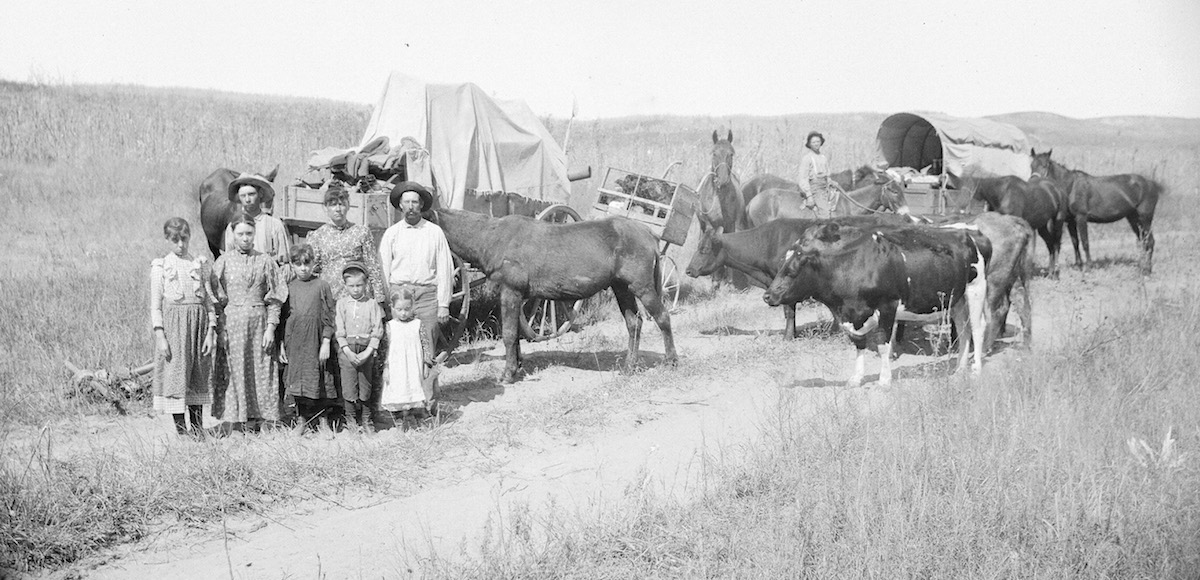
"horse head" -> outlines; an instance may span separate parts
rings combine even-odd
[[[733,138],[731,129],[728,132],[726,138],[722,139],[719,136],[718,131],[714,130],[712,137],[713,142],[711,172],[716,180],[715,187],[722,187],[729,183],[731,178],[734,150],[732,144]]]
[[[1061,166],[1056,162],[1051,159],[1052,149],[1046,151],[1042,153],[1037,153],[1036,150],[1031,148],[1031,174],[1053,179],[1057,179]]]
[[[711,225],[702,233],[700,242],[695,253],[687,266],[685,271],[687,275],[694,278],[713,274],[723,263],[721,256],[723,246],[718,236],[724,231],[720,225],[713,226]]]
[[[910,215],[910,210],[904,192],[904,188],[900,181],[895,179],[886,179],[881,186],[879,201],[879,205],[884,209],[900,215]]]

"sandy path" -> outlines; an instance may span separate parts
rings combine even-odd
[[[811,412],[839,397],[852,397],[858,404],[886,404],[889,390],[824,388],[849,376],[853,365],[851,347],[842,340],[806,340],[782,346],[779,337],[737,333],[716,337],[709,332],[724,304],[698,306],[675,316],[677,344],[684,357],[702,357],[748,345],[795,353],[784,364],[760,360],[753,366],[733,367],[685,389],[662,389],[649,397],[655,416],[647,421],[628,413],[605,429],[576,439],[546,437],[487,459],[500,467],[456,484],[355,509],[327,507],[298,515],[276,514],[273,523],[253,518],[234,521],[227,548],[219,531],[184,547],[143,542],[118,559],[86,572],[95,578],[231,578],[255,578],[326,577],[405,577],[419,574],[421,561],[431,555],[476,554],[481,543],[517,512],[537,514],[550,509],[589,516],[644,490],[686,499],[702,485],[708,458],[735,453],[756,440],[759,422],[786,389],[797,398],[801,412]],[[1035,345],[1059,344],[1069,321],[1088,327],[1104,323],[1104,303],[1144,291],[1142,279],[1127,265],[1088,275],[1067,269],[1061,282],[1035,279]],[[468,406],[460,421],[470,421],[484,406],[526,404],[570,381],[601,388],[611,373],[556,366],[537,371],[523,382]],[[758,293],[723,298],[735,304],[730,315],[741,329],[781,328],[780,311],[757,306]],[[1162,260],[1158,268],[1177,274],[1154,279],[1153,287],[1186,286],[1196,267]],[[662,352],[657,330],[648,325],[643,342],[644,352]],[[622,330],[613,322],[587,330],[620,339]],[[920,365],[935,359],[909,354],[899,360],[900,367]],[[822,309],[810,307],[800,311],[801,325],[822,316]],[[447,461],[467,465],[481,457],[468,451]],[[544,349],[572,350],[570,341],[537,345]],[[1020,356],[1016,350],[994,356],[994,362]],[[878,367],[877,358],[868,363],[868,381]],[[483,354],[488,359],[502,354],[499,346]],[[1080,291],[1088,292],[1096,300],[1078,301]],[[498,371],[500,362],[483,363]]]
[[[709,459],[753,443],[759,432],[756,422],[775,404],[782,390],[791,388],[802,400],[801,409],[811,409],[846,392],[836,388],[795,388],[799,383],[825,385],[821,377],[847,377],[853,368],[849,345],[837,340],[822,340],[816,345],[821,354],[792,360],[786,386],[779,383],[783,374],[766,366],[734,368],[686,389],[659,389],[647,401],[654,419],[642,420],[646,413],[624,416],[600,432],[576,439],[546,438],[516,448],[495,471],[457,483],[358,509],[326,508],[302,515],[275,515],[273,523],[252,517],[234,520],[227,551],[219,533],[182,547],[176,542],[146,542],[128,551],[126,556],[87,572],[90,578],[229,578],[231,565],[234,578],[281,578],[313,575],[318,569],[330,577],[403,577],[419,571],[421,560],[432,554],[477,553],[489,523],[498,524],[512,516],[513,510],[531,508],[534,515],[547,507],[590,516],[631,495],[645,491],[687,499],[701,484]],[[470,421],[483,405],[500,405],[554,391],[565,379],[603,385],[607,373],[551,366],[485,403],[472,403],[459,421]],[[676,315],[678,349],[687,357],[700,356],[765,340],[786,351],[778,335],[740,334],[715,336],[686,331],[712,309]],[[727,297],[751,316],[740,319],[740,328],[782,328],[780,311],[757,306],[758,293]],[[645,352],[662,352],[658,331],[649,327],[644,333]],[[802,311],[800,323],[815,321],[821,311],[813,307]],[[912,355],[900,360],[905,367],[928,362],[931,358]],[[618,325],[606,323],[594,330],[620,338]],[[470,462],[471,451],[450,461]],[[503,355],[498,345],[485,358]],[[567,349],[551,342],[543,348]]]

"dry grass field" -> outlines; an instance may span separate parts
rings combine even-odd
[[[1133,274],[1134,241],[1124,223],[1092,228],[1097,270],[1036,282],[1035,307],[1054,314],[1052,329],[1026,354],[998,357],[980,385],[937,374],[893,389],[887,413],[844,402],[813,408],[785,393],[778,408],[746,423],[763,426],[759,445],[713,464],[705,491],[686,501],[644,493],[597,518],[529,516],[471,558],[434,558],[425,564],[430,578],[937,577],[1196,577],[1200,566],[1200,408],[1194,378],[1200,365],[1196,275],[1200,189],[1200,121],[1120,119],[1084,122],[1026,113],[1008,116],[1068,165],[1097,174],[1137,171],[1162,181],[1170,193],[1159,205],[1157,269],[1150,283]],[[345,103],[132,87],[66,87],[0,83],[0,346],[0,573],[60,569],[135,542],[185,529],[217,530],[234,514],[255,514],[272,521],[280,514],[355,487],[358,500],[462,480],[517,451],[530,431],[572,439],[604,432],[615,414],[660,389],[686,389],[723,373],[772,369],[804,349],[844,347],[826,336],[803,338],[794,345],[732,342],[727,351],[684,359],[677,371],[655,368],[640,376],[604,375],[604,391],[563,389],[521,405],[490,407],[456,423],[395,437],[295,440],[276,433],[193,445],[154,434],[148,404],[134,400],[121,415],[109,404],[70,396],[63,359],[84,367],[136,366],[149,360],[147,263],[164,252],[160,224],[175,214],[196,222],[198,181],[217,166],[254,169],[281,164],[279,184],[299,173],[310,149],[357,142],[369,108]],[[653,175],[682,160],[670,177],[693,185],[707,169],[712,131],[722,125],[735,131],[736,170],[744,179],[762,171],[792,176],[797,170],[803,133],[823,129],[836,170],[869,161],[881,114],[749,118],[633,118],[575,122],[568,152],[574,166],[614,166]],[[763,308],[757,294],[715,290],[705,281],[689,281],[687,311],[676,326],[681,338],[738,325]],[[465,396],[495,388],[494,379],[470,368],[493,343],[462,347],[456,388]],[[613,353],[623,348],[621,341],[599,331],[571,341],[573,351]],[[595,181],[575,184],[573,206],[589,204]],[[564,134],[564,120],[546,119],[552,135]],[[691,253],[687,247],[671,251],[682,267]],[[456,459],[477,449],[477,465]],[[562,374],[588,364],[560,362]],[[642,348],[662,347],[652,331]],[[538,371],[556,377],[553,360]]]

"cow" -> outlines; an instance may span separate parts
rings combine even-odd
[[[921,218],[926,225],[947,225],[957,223],[977,227],[980,233],[989,240],[993,251],[987,265],[988,300],[990,319],[984,342],[984,353],[990,353],[996,340],[1001,336],[1012,304],[1012,293],[1019,284],[1021,288],[1021,301],[1017,303],[1017,313],[1022,329],[1022,346],[1027,347],[1032,344],[1032,314],[1030,281],[1032,274],[1032,256],[1034,241],[1034,231],[1024,219],[995,212],[986,212],[973,216],[950,216],[942,218]]]
[[[967,329],[976,347],[972,367],[974,373],[981,372],[984,335],[988,320],[986,266],[991,253],[991,243],[973,227],[957,224],[939,228],[924,226],[868,227],[823,223],[806,231],[787,252],[782,266],[763,297],[772,307],[781,304],[785,295],[794,298],[814,298],[834,311],[857,350],[855,371],[847,384],[852,387],[861,386],[865,373],[865,356],[872,334],[877,334],[881,361],[879,384],[886,387],[892,381],[891,352],[897,318],[910,314],[941,318],[947,310],[961,333],[958,369],[966,369],[970,345]]]
[[[723,266],[746,274],[751,285],[766,289],[776,275],[787,251],[811,226],[825,222],[809,219],[784,219],[774,220],[748,230],[724,234],[720,225],[702,232],[700,242],[685,271],[692,278],[711,275]],[[855,224],[867,226],[889,223],[895,225],[909,223],[907,218],[894,214],[879,214],[875,216],[863,216],[836,218],[836,223],[851,225]],[[795,339],[795,301],[784,300],[783,304],[785,320],[784,339]]]

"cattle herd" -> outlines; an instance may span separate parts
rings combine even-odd
[[[969,350],[974,346],[973,372],[981,370],[982,356],[990,351],[1005,327],[1014,288],[1020,287],[1019,315],[1024,346],[1032,343],[1030,282],[1033,232],[1040,234],[1050,252],[1049,275],[1058,277],[1057,257],[1064,223],[1073,238],[1077,265],[1088,267],[1087,223],[1127,220],[1142,246],[1141,270],[1149,276],[1154,245],[1151,224],[1161,185],[1140,175],[1091,176],[1079,170],[1069,170],[1049,158],[1051,153],[1031,151],[1032,178],[1003,177],[966,180],[963,189],[971,189],[967,205],[944,216],[911,216],[900,187],[892,203],[844,209],[826,220],[776,216],[802,214],[798,186],[775,176],[758,176],[749,182],[772,181],[775,194],[793,193],[792,210],[779,212],[766,221],[742,220],[742,230],[730,232],[719,226],[702,228],[702,239],[685,272],[692,277],[711,275],[726,267],[744,273],[751,284],[767,289],[763,299],[772,306],[784,306],[786,338],[795,338],[795,307],[798,302],[812,298],[825,305],[857,349],[856,369],[847,384],[857,387],[863,381],[866,349],[876,344],[882,360],[878,383],[890,383],[892,347],[903,331],[899,321],[952,322],[959,336],[959,369],[966,368]],[[857,180],[869,179],[871,165],[851,173]],[[1082,240],[1086,259],[1078,251]]]
[[[959,335],[959,368],[980,372],[983,358],[1002,334],[1015,295],[1023,345],[1033,342],[1029,285],[1035,229],[1050,248],[1050,276],[1057,276],[1057,254],[1064,223],[1073,235],[1078,231],[1087,254],[1086,223],[1127,219],[1142,245],[1142,272],[1149,274],[1154,241],[1150,226],[1160,186],[1140,176],[1093,177],[1050,161],[1049,153],[1033,154],[1033,179],[999,178],[968,180],[973,205],[939,216],[911,216],[903,190],[870,165],[849,174],[854,188],[826,219],[794,217],[810,210],[795,184],[770,174],[751,179],[741,191],[731,185],[732,133],[722,139],[714,132],[713,168],[699,194],[700,242],[685,271],[694,278],[731,270],[742,273],[751,285],[766,289],[763,299],[771,306],[783,305],[786,339],[796,337],[795,304],[810,298],[824,304],[857,349],[856,368],[847,384],[858,387],[864,379],[866,350],[876,346],[881,358],[880,385],[890,383],[893,346],[902,337],[904,321],[947,324]],[[646,227],[624,218],[571,224],[545,224],[521,215],[493,219],[440,209],[434,219],[442,224],[451,248],[503,286],[501,310],[507,357],[503,380],[516,381],[521,365],[519,340],[525,335],[518,312],[524,299],[582,299],[608,288],[613,292],[628,328],[630,365],[636,364],[641,326],[638,301],[662,329],[667,363],[676,360],[668,310],[663,307],[658,283],[662,265],[655,240]],[[747,206],[769,198],[773,212],[747,211]],[[1086,266],[1075,246],[1078,265]]]
[[[691,278],[739,271],[751,285],[765,289],[764,301],[784,308],[786,340],[796,337],[796,304],[809,298],[824,304],[857,349],[856,369],[848,384],[862,384],[866,349],[877,346],[882,359],[879,383],[890,383],[893,346],[903,333],[903,321],[950,324],[959,337],[959,369],[964,369],[974,348],[973,372],[980,372],[983,358],[1003,332],[1016,288],[1021,290],[1017,307],[1023,345],[1032,344],[1030,285],[1034,231],[1041,235],[1050,252],[1049,275],[1058,277],[1057,258],[1064,224],[1071,234],[1078,265],[1086,268],[1090,258],[1086,224],[1127,220],[1141,245],[1141,271],[1149,275],[1154,246],[1151,224],[1161,185],[1139,175],[1092,176],[1050,160],[1050,152],[1032,152],[1030,181],[1009,177],[964,180],[962,190],[971,190],[968,205],[941,216],[912,216],[901,188],[874,164],[836,176],[847,181],[829,217],[817,220],[796,183],[765,173],[741,185],[732,173],[732,132],[723,137],[714,132],[713,167],[700,189],[697,211],[702,237],[685,270]],[[614,294],[629,333],[628,366],[637,364],[643,311],[651,316],[663,333],[666,363],[676,360],[669,314],[663,303],[660,283],[663,265],[656,238],[644,225],[622,218],[555,225],[516,215],[494,218],[441,208],[429,217],[443,228],[452,251],[481,270],[501,287],[502,334],[507,353],[503,381],[516,381],[521,369],[520,338],[535,339],[520,313],[525,300],[580,300],[609,288]],[[213,206],[214,216],[227,209]]]

